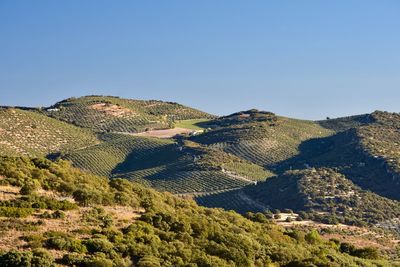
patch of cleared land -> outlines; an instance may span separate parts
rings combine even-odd
[[[188,134],[194,131],[194,130],[187,128],[181,128],[177,127],[179,128],[168,129],[158,130],[152,130],[144,132],[136,133],[128,133],[131,135],[136,136],[149,137],[166,138],[170,138],[180,134]]]
[[[90,108],[105,113],[105,114],[117,117],[123,117],[128,116],[135,115],[135,112],[134,112],[130,109],[117,105],[106,103],[100,103],[92,105],[91,104]]]

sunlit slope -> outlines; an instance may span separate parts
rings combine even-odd
[[[372,114],[362,114],[364,115],[359,115],[329,119],[318,121],[316,122],[319,124],[323,127],[338,132],[344,131],[352,128],[356,128],[361,126],[370,124],[374,122],[375,120]]]
[[[347,188],[350,183],[352,188],[357,186],[357,191],[366,194],[368,200],[364,201],[377,214],[383,215],[373,207],[375,205],[386,214],[392,214],[391,211],[385,210],[384,206],[394,206],[390,204],[379,205],[391,199],[400,200],[400,174],[399,169],[400,133],[399,129],[400,115],[395,113],[381,112],[377,111],[369,115],[365,115],[364,118],[368,117],[368,123],[356,124],[346,130],[338,130],[338,133],[325,137],[306,140],[300,144],[298,154],[280,163],[276,168],[276,173],[281,174],[278,178],[273,178],[246,191],[250,200],[243,195],[243,191],[235,191],[198,198],[198,202],[203,205],[233,209],[242,212],[249,210],[261,210],[269,205],[275,208],[287,208],[298,209],[302,199],[305,195],[294,187],[297,179],[284,180],[293,176],[283,174],[290,170],[298,170],[299,174],[309,173],[311,168],[329,168],[328,173],[333,177],[340,177],[336,181],[337,186]],[[316,179],[325,175],[311,175],[313,183],[308,186],[317,185],[320,181]],[[326,197],[323,192],[317,190],[315,197],[319,194],[321,198]],[[349,212],[358,207],[347,206]],[[360,214],[353,215],[353,219],[365,215]],[[289,188],[296,189],[294,192],[285,192]],[[348,118],[344,118],[339,120],[348,122]],[[363,205],[356,201],[353,205]],[[263,201],[263,195],[265,200],[269,197],[269,201]],[[341,208],[335,203],[334,207]],[[272,202],[272,197],[277,202]],[[303,177],[301,181],[307,181]],[[278,194],[281,198],[275,198]]]
[[[63,158],[70,160],[78,167],[96,174],[107,176],[111,178],[120,177],[140,182],[162,191],[166,190],[176,193],[202,193],[241,187],[258,180],[264,180],[272,174],[261,167],[252,163],[221,151],[212,150],[193,142],[186,141],[178,143],[171,139],[163,139],[115,134],[109,134],[102,137],[104,139],[103,143],[63,155]]]
[[[0,108],[0,154],[5,155],[27,155],[38,156],[60,151],[67,151],[82,148],[97,142],[95,135],[89,131],[57,120],[35,112],[13,108]]]
[[[79,126],[89,128],[97,131],[116,132],[140,132],[149,129],[155,129],[172,128],[174,125],[174,121],[180,120],[214,118],[210,114],[176,103],[153,100],[134,100],[108,96],[88,96],[77,98],[70,98],[57,103],[44,111],[47,115]]]
[[[380,195],[399,200],[400,198],[400,140],[400,134],[399,127],[400,115],[386,112],[375,112],[370,115],[372,122],[352,128],[324,138],[308,140],[300,145],[300,154],[284,163],[279,166],[281,172],[290,168],[296,169],[300,169],[308,167],[326,167],[335,168],[349,179],[364,189],[372,191]]]
[[[210,148],[217,149],[227,152],[262,166],[269,168],[273,168],[280,162],[284,161],[298,154],[299,150],[298,148],[301,143],[309,139],[323,137],[330,135],[332,131],[322,127],[315,122],[278,117],[271,113],[261,112],[252,110],[217,119],[208,123],[214,128],[206,133],[192,138],[195,141],[209,146]]]

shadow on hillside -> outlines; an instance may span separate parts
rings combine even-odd
[[[311,139],[304,142],[299,146],[300,153],[296,156],[275,165],[274,171],[279,174],[291,169],[296,169],[319,168],[324,167],[333,168],[338,172],[343,174],[354,183],[363,189],[371,191],[385,197],[393,199],[400,200],[400,187],[398,179],[394,179],[394,174],[389,172],[385,161],[368,155],[361,147],[355,129],[351,129],[325,138],[321,138]]]
[[[139,153],[136,150],[128,154],[124,161],[120,163],[112,170],[111,175],[114,177],[124,176],[127,174],[137,172],[142,172],[141,176],[142,176],[150,180],[159,180],[166,179],[166,177],[173,177],[173,173],[180,167],[181,170],[187,162],[184,159],[184,154],[178,151],[175,144],[170,144],[159,148],[146,150]]]

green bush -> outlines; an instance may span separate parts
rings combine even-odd
[[[54,266],[54,259],[48,252],[41,249],[36,249],[31,252],[25,251],[15,251],[13,250],[0,255],[0,266],[5,267],[50,267]]]
[[[30,208],[26,208],[10,207],[0,207],[0,217],[1,217],[22,218],[27,217],[33,214],[34,210],[35,209]]]
[[[141,258],[138,263],[137,266],[140,267],[156,267],[161,266],[160,263],[159,259],[153,256],[146,256],[142,258]]]
[[[83,253],[87,252],[87,250],[85,246],[80,240],[74,239],[65,235],[57,235],[47,239],[45,243],[46,247],[55,249],[60,250],[66,250],[66,251]]]
[[[21,188],[20,190],[20,194],[25,195],[30,195],[34,193],[39,187],[38,182],[35,180],[30,180],[30,181],[25,183]]]
[[[34,267],[50,267],[54,266],[54,258],[48,251],[41,249],[36,249],[34,250],[33,251],[33,257],[31,261],[31,266]]]
[[[106,239],[98,238],[94,238],[96,239],[89,239],[84,242],[89,252],[92,253],[98,252],[109,253],[113,252],[113,244]]]
[[[357,248],[353,245],[348,243],[341,243],[339,249],[342,253],[347,253],[347,254],[361,258],[368,259],[374,259],[372,260],[378,259],[380,258],[380,254],[378,250],[376,248],[370,247],[361,248]]]
[[[314,228],[313,230],[306,234],[305,236],[305,240],[309,243],[314,245],[319,243],[321,242],[321,238],[318,232]]]
[[[56,211],[52,213],[51,213],[47,211],[45,211],[42,215],[41,213],[40,218],[55,219],[64,219],[65,217],[65,213],[59,210]]]
[[[93,190],[83,189],[77,189],[73,194],[74,199],[82,205],[84,206],[88,206],[92,204],[101,203],[101,195],[97,192]]]

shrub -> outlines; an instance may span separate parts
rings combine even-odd
[[[113,250],[113,244],[106,239],[100,238],[97,238],[93,239],[89,239],[84,242],[87,248],[90,253],[100,252],[107,253],[111,253]]]
[[[31,261],[31,266],[34,267],[50,267],[54,266],[54,259],[52,255],[48,252],[45,250],[41,249],[37,249],[33,251],[33,257]]]
[[[284,209],[283,210],[284,213],[288,213],[292,214],[293,212],[293,210],[286,208]]]
[[[56,211],[52,213],[51,213],[47,211],[40,215],[40,218],[55,219],[64,219],[65,217],[65,213],[59,210]]]
[[[379,259],[380,257],[379,251],[375,248],[371,247],[365,247],[367,248],[363,248],[357,249],[355,250],[352,255],[358,257],[362,258],[376,260],[374,259]]]
[[[0,217],[4,217],[21,218],[27,217],[33,214],[34,210],[35,209],[30,208],[26,208],[10,207],[0,207]]]
[[[159,261],[156,257],[152,256],[144,256],[144,257],[140,259],[137,265],[139,267],[154,267],[161,266]]]
[[[21,188],[20,190],[20,194],[25,195],[30,195],[34,193],[39,187],[39,185],[37,181],[35,180],[30,180],[24,184]]]
[[[361,258],[370,259],[379,259],[380,257],[379,251],[375,248],[371,247],[360,248],[356,248],[354,245],[347,243],[341,243],[339,249],[342,253],[347,253],[347,254]]]
[[[282,212],[278,209],[275,209],[271,211],[273,212],[271,213],[275,214],[279,214]]]
[[[54,236],[47,239],[46,243],[46,247],[61,250],[66,250],[66,251],[83,253],[87,252],[87,250],[84,244],[79,240],[74,239],[67,236]]]
[[[94,256],[90,257],[85,258],[81,264],[86,267],[113,267],[113,261],[104,257]]]
[[[285,221],[288,222],[292,222],[293,220],[293,218],[289,216],[288,216]]]
[[[31,235],[23,237],[23,240],[27,242],[30,248],[39,248],[43,246],[44,238],[41,234],[33,234],[35,235]]]
[[[33,256],[31,252],[20,251],[16,251],[12,250],[0,256],[0,266],[7,267],[30,267],[31,265],[31,261]]]
[[[305,235],[305,239],[308,243],[313,244],[317,244],[321,242],[321,238],[318,232],[314,229]]]
[[[128,192],[132,190],[132,185],[130,182],[125,179],[117,178],[110,180],[109,184],[110,186],[118,191],[123,192]]]
[[[79,253],[68,253],[64,255],[61,261],[64,264],[68,266],[78,266],[79,263],[80,265],[84,258],[84,255],[83,255]]]
[[[74,192],[73,191],[73,195],[74,199],[82,205],[85,206],[89,206],[90,204],[97,203],[99,202],[99,198],[100,196],[93,191],[85,189],[79,189]]]

